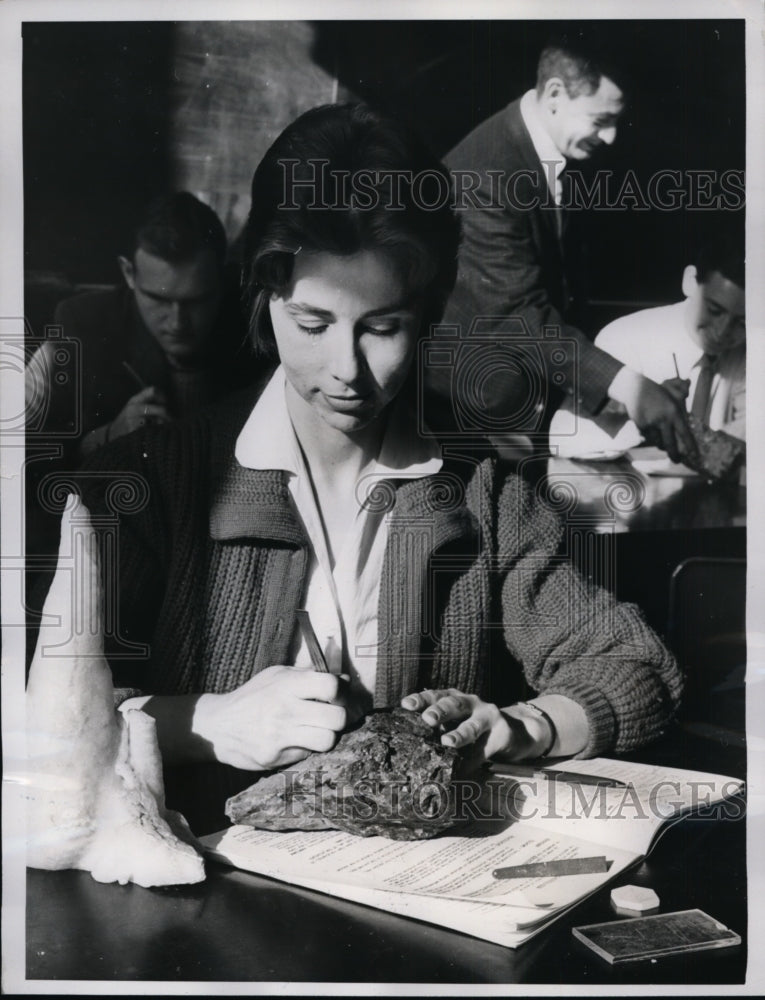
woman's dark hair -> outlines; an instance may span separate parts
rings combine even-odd
[[[451,177],[446,169],[407,128],[359,103],[316,107],[297,118],[270,147],[255,172],[252,185],[252,205],[245,230],[242,275],[243,300],[254,345],[260,354],[277,356],[268,307],[270,295],[281,293],[289,284],[296,252],[323,252],[347,256],[365,250],[383,250],[391,255],[410,294],[424,296],[423,330],[439,320],[456,278],[459,226],[451,206]]]

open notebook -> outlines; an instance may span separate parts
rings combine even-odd
[[[504,946],[517,947],[649,852],[663,828],[690,812],[702,810],[733,818],[743,815],[741,780],[719,775],[597,758],[576,763],[577,770],[618,779],[628,784],[622,788],[588,785],[570,785],[538,778],[516,779],[491,778],[471,812],[476,818],[448,833],[428,841],[395,841],[380,837],[363,838],[339,831],[271,832],[238,825],[201,839],[209,855],[230,865],[314,890],[457,930]],[[492,873],[499,866],[606,855],[609,872],[540,878],[496,879]],[[493,797],[508,796],[508,784],[513,803],[512,818],[481,818],[478,811],[489,812]]]

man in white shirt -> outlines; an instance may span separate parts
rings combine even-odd
[[[745,372],[746,352],[744,259],[741,239],[732,232],[718,229],[706,242],[695,262],[684,269],[682,280],[683,302],[642,310],[613,321],[600,332],[594,343],[620,361],[685,399],[687,410],[713,430],[723,430],[745,441]],[[550,434],[551,444],[561,456],[584,457],[608,453],[620,441],[629,445],[630,430],[636,444],[640,433],[625,423],[626,414],[610,411],[594,419],[575,417],[570,407],[562,407],[554,417]]]

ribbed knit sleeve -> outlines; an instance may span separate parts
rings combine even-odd
[[[522,664],[527,681],[539,693],[565,695],[582,706],[589,722],[589,741],[579,756],[593,756],[608,750],[625,751],[658,737],[677,709],[682,688],[681,674],[675,661],[634,605],[619,603],[609,592],[588,582],[560,552],[564,526],[560,520],[523,481],[511,475],[501,489],[497,527],[498,564],[503,577],[502,590],[504,633],[509,652]]]
[[[82,496],[103,539],[104,572],[117,635],[107,638],[107,653],[116,686],[153,694],[223,693],[241,685],[261,669],[284,661],[303,584],[306,553],[284,497],[287,493],[280,474],[239,470],[242,481],[230,483],[235,439],[253,404],[254,388],[203,411],[192,420],[139,430],[98,451],[78,475]]]

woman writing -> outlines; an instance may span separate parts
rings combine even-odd
[[[330,106],[305,113],[276,140],[255,173],[242,276],[257,348],[279,364],[262,384],[183,425],[142,430],[98,454],[84,482],[86,503],[97,511],[106,503],[103,469],[139,470],[149,487],[145,503],[119,520],[121,620],[123,635],[150,643],[151,659],[131,673],[125,697],[155,717],[166,762],[215,761],[251,772],[287,766],[314,751],[326,751],[362,712],[401,703],[441,730],[443,743],[459,747],[478,742],[485,757],[502,751],[518,759],[624,750],[659,735],[677,705],[681,683],[675,663],[635,609],[590,586],[557,556],[562,525],[519,478],[466,447],[442,455],[419,418],[416,370],[418,341],[439,318],[457,271],[458,226],[446,199],[432,196],[450,181],[443,167],[398,125],[361,106]],[[333,673],[315,673],[295,620],[299,607],[307,607]]]

